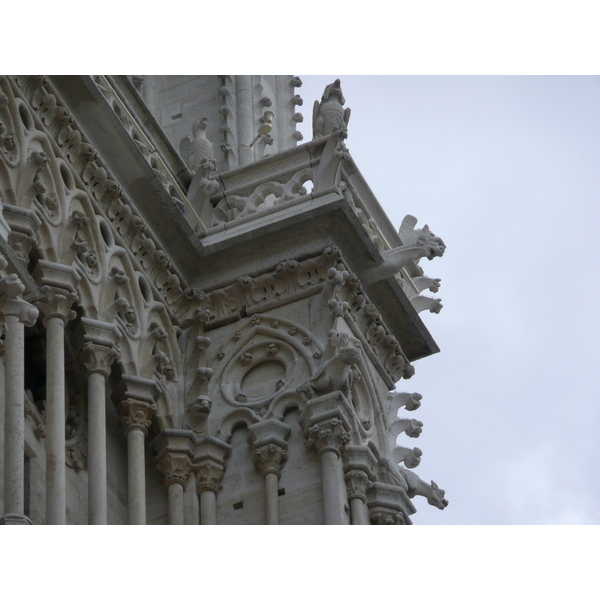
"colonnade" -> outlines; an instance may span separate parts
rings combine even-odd
[[[5,337],[5,372],[4,513],[0,522],[7,524],[27,524],[31,522],[24,513],[24,444],[25,404],[24,329],[34,325],[41,311],[46,333],[46,524],[66,524],[65,413],[65,325],[75,314],[71,307],[78,298],[75,290],[80,277],[72,267],[40,260],[35,274],[45,298],[33,305],[22,298],[24,287],[15,274],[0,278],[0,312],[4,317]],[[366,446],[349,446],[351,410],[343,394],[335,392],[307,401],[299,419],[309,446],[316,452],[321,465],[324,524],[346,523],[345,504],[348,500],[351,524],[364,525],[370,522],[393,523],[402,522],[401,491],[393,486],[372,483],[375,459]],[[192,479],[199,500],[201,525],[217,524],[217,495],[231,446],[212,436],[198,437],[194,432],[185,430],[165,430],[151,443],[157,453],[156,462],[165,479],[167,489],[169,525],[184,524],[184,491]],[[88,411],[88,508],[90,524],[107,524],[106,385],[113,361],[119,357],[118,345],[121,335],[116,325],[83,317],[81,321],[84,329],[82,360],[87,372]],[[130,524],[146,524],[145,440],[151,420],[156,412],[160,389],[156,381],[123,374],[121,378],[120,400],[118,407],[127,441],[128,519]],[[265,522],[270,525],[279,524],[279,480],[288,455],[287,441],[292,428],[273,417],[249,426],[249,439],[255,466],[263,477],[265,489]]]

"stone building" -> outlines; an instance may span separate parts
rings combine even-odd
[[[418,437],[423,424],[406,413],[420,407],[421,394],[395,391],[396,382],[413,376],[413,362],[439,350],[417,314],[424,309],[439,312],[441,302],[421,292],[439,288],[439,280],[426,277],[418,260],[443,255],[444,242],[408,215],[397,230],[389,221],[345,146],[350,114],[337,79],[312,109],[314,139],[304,142],[295,125],[303,119],[299,77],[278,76],[9,76],[0,77],[0,316],[3,330],[0,369],[0,486],[0,514],[5,524],[410,524],[417,493],[442,510],[447,503],[442,489],[423,481],[411,470],[420,463],[421,451],[402,440]]]

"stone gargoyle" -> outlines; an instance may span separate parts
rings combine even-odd
[[[398,466],[398,470],[406,482],[408,487],[407,491],[407,495],[412,498],[418,495],[426,498],[429,504],[442,510],[450,503],[445,498],[445,491],[439,488],[437,484],[433,481],[429,484],[422,480],[419,476],[405,468]]]
[[[297,391],[301,393],[306,397],[311,398],[340,390],[349,400],[351,397],[351,389],[354,378],[352,367],[357,364],[360,359],[360,353],[359,349],[353,346],[345,346],[337,351],[332,357],[325,361],[318,371],[315,377],[298,387]]]
[[[349,108],[344,109],[345,99],[342,92],[340,79],[336,79],[333,83],[326,86],[320,102],[315,101],[313,109],[313,139],[329,135],[336,129],[345,129],[348,124],[351,112]]]

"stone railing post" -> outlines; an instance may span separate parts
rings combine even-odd
[[[217,524],[216,509],[216,497],[226,466],[226,458],[231,451],[231,446],[211,436],[206,436],[199,440],[194,450],[194,463],[193,467],[196,479],[197,491],[200,501],[200,525],[213,525]]]
[[[159,387],[155,381],[127,375],[122,375],[122,391],[124,398],[119,405],[119,411],[121,415],[121,424],[124,428],[128,447],[128,506],[129,524],[136,525],[146,525],[145,462],[145,441],[152,418],[156,412],[157,408],[156,400],[159,393]]]
[[[40,260],[33,275],[39,281],[45,298],[37,303],[43,315],[46,329],[46,524],[66,524],[66,490],[65,473],[66,469],[65,426],[66,419],[65,408],[65,370],[64,349],[65,345],[64,330],[68,320],[75,318],[76,312],[71,310],[71,306],[78,298],[76,287],[80,277],[73,267]]]
[[[110,369],[114,360],[119,357],[119,350],[116,345],[121,338],[121,334],[115,325],[82,317],[82,323],[85,330],[82,358],[88,374],[88,514],[89,524],[100,525],[107,524],[107,474],[106,451],[106,381],[110,374]]]
[[[34,326],[39,313],[37,308],[17,297],[24,292],[24,286],[14,274],[0,278],[0,312],[2,313],[5,326],[5,409],[4,460],[4,514],[0,520],[0,524],[32,524],[24,513],[24,424],[25,418],[24,371],[24,328]]]
[[[350,434],[351,410],[342,392],[333,392],[307,401],[299,420],[304,430],[307,447],[316,451],[321,461],[323,496],[324,523],[328,525],[344,524],[344,506],[346,495],[341,456],[341,450],[350,440]]]
[[[290,435],[291,427],[276,419],[272,418],[255,424],[249,427],[250,437],[250,442],[254,457],[255,465],[264,477],[265,483],[266,505],[266,525],[279,525],[279,506],[278,483],[283,465],[287,459],[287,444],[286,440]]]
[[[347,445],[343,458],[346,484],[350,508],[352,525],[368,525],[369,521],[366,508],[367,500],[367,491],[372,485],[374,478],[373,468],[376,463],[376,458],[368,447],[364,446]]]

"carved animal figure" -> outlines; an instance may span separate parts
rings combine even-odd
[[[204,161],[213,159],[213,145],[206,136],[208,121],[208,117],[204,117],[200,120],[193,124],[193,141],[187,136],[181,141],[180,150],[183,157],[186,160],[191,171],[194,172],[199,168]]]
[[[353,380],[353,375],[352,366],[359,362],[360,356],[360,351],[351,345],[343,348],[332,357],[324,363],[316,377],[299,387],[298,391],[312,397],[336,391],[341,391],[346,397],[350,397],[350,392]]]
[[[343,109],[345,103],[345,99],[342,92],[340,79],[336,79],[333,83],[328,85],[325,89],[320,103],[315,101],[313,109],[313,139],[331,134],[335,129],[347,127],[351,112],[349,108]]]
[[[186,413],[184,419],[184,428],[189,429],[197,433],[205,433],[207,419],[212,407],[212,401],[206,396],[201,395],[186,405]]]
[[[439,488],[435,482],[431,480],[431,485],[421,480],[419,476],[405,468],[398,466],[399,473],[404,477],[408,486],[407,494],[411,499],[417,495],[425,497],[430,505],[434,506],[442,510],[450,503],[445,498],[445,491]]]
[[[381,265],[366,272],[362,278],[363,283],[368,285],[389,277],[396,275],[408,262],[413,261],[418,262],[422,258],[432,259],[443,255],[446,247],[442,239],[432,234],[426,226],[423,231],[427,228],[427,235],[420,235],[413,241],[404,245],[381,252],[384,261]]]

